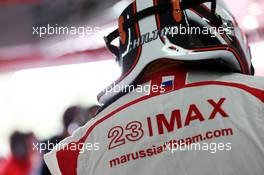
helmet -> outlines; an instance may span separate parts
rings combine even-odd
[[[180,61],[195,66],[197,62],[209,63],[217,63],[220,67],[224,67],[231,72],[238,72],[243,74],[254,75],[254,69],[251,63],[251,56],[250,49],[245,36],[240,29],[236,21],[222,0],[134,0],[122,13],[119,18],[119,28],[105,37],[106,44],[109,50],[117,56],[117,61],[122,69],[122,76],[108,88],[108,90],[114,86],[127,85],[132,84],[144,69],[148,65],[152,62],[162,58],[170,59]],[[104,103],[116,95],[116,92],[108,92],[106,96],[107,89],[97,96],[100,103]],[[119,36],[119,48],[111,44],[113,40]]]

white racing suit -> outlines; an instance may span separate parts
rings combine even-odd
[[[45,160],[53,175],[185,175],[264,175],[264,79],[240,74],[191,71],[180,70],[176,71],[167,70],[154,75],[136,91],[128,93],[118,99],[98,114],[94,119],[78,130],[70,137],[61,142],[56,148],[45,156]],[[150,93],[140,92],[140,88],[152,85]],[[159,90],[155,89],[154,85],[160,86]]]

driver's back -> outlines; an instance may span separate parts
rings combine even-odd
[[[73,150],[65,149],[55,150],[44,157],[53,174],[74,175],[100,175],[104,174],[111,175],[159,175],[164,174],[195,175],[262,175],[264,170],[264,79],[240,74],[234,74],[192,71],[183,73],[178,72],[162,74],[153,77],[150,82],[145,83],[144,86],[165,84],[163,91],[153,92],[147,95],[139,92],[132,92],[121,97],[105,109],[93,120],[75,132],[73,136],[63,141],[64,144],[73,144],[82,145],[81,150]],[[86,145],[90,145],[94,149],[88,149]],[[168,83],[163,80],[172,81]]]

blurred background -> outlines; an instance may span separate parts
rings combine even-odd
[[[120,71],[114,60],[113,56],[105,47],[103,37],[117,27],[116,20],[124,7],[129,4],[130,0],[45,0],[0,0],[0,168],[9,161],[14,162],[11,154],[20,156],[24,151],[15,149],[14,145],[21,143],[27,144],[52,139],[55,143],[69,134],[76,128],[92,118],[98,108],[96,99],[96,95],[105,87],[119,77]],[[264,46],[264,0],[240,0],[230,1],[226,0],[229,7],[236,17],[239,24],[248,35],[252,51],[254,65],[258,76],[264,76],[264,61],[262,57]],[[78,33],[45,35],[40,36],[40,28],[47,25],[68,27],[73,26],[79,29]],[[37,163],[33,174],[39,174],[37,169],[41,169],[41,160],[39,160],[39,167]],[[34,156],[28,159],[37,161],[38,153],[27,153]],[[26,164],[21,167],[25,173],[30,164]],[[11,167],[17,165],[11,163]],[[85,25],[86,29],[80,28]],[[84,29],[86,33],[83,35]]]

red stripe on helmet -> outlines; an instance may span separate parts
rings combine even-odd
[[[221,50],[227,50],[233,53],[239,63],[240,66],[242,70],[241,69],[242,73],[245,73],[245,70],[243,66],[242,65],[241,57],[240,56],[236,51],[236,50],[229,46],[218,46],[214,47],[210,47],[198,48],[192,49],[197,52],[198,51],[206,51]]]
[[[106,88],[108,90],[114,87],[114,85],[118,84],[119,83],[129,74],[130,74],[135,67],[138,62],[139,59],[142,51],[142,46],[139,46],[138,49],[137,55],[135,60],[131,68],[124,74],[114,82]],[[136,22],[135,27],[136,25],[136,29],[137,37],[140,37],[140,31],[138,22]],[[137,12],[136,1],[134,1],[133,4],[133,13],[136,14]],[[105,91],[103,91],[97,96],[97,100],[100,101],[100,99],[105,93]]]

